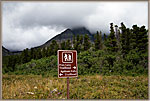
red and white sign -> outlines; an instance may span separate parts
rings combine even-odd
[[[78,77],[78,73],[77,60],[77,51],[75,50],[58,50],[57,54],[58,56],[58,78],[62,78],[73,77]]]

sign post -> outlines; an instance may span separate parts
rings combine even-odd
[[[67,77],[67,99],[69,99],[69,77]]]
[[[69,76],[70,78],[74,77],[78,77],[78,73],[77,60],[77,51],[75,50],[58,50],[57,54],[58,56],[58,78],[67,78],[67,99],[69,99]]]

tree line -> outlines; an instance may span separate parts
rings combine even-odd
[[[36,48],[31,48],[30,50],[27,48],[23,50],[21,54],[17,55],[5,56],[3,58],[3,73],[11,72],[15,71],[16,67],[16,65],[23,64],[28,62],[32,60],[37,60],[45,57],[49,57],[53,55],[57,56],[57,50],[61,49],[64,50],[77,50],[78,54],[87,51],[97,51],[101,50],[108,54],[107,55],[105,59],[107,62],[108,68],[113,68],[116,60],[116,56],[114,59],[115,54],[118,54],[118,58],[121,58],[126,60],[129,64],[125,68],[129,70],[133,68],[133,65],[137,65],[144,66],[139,68],[148,68],[148,33],[147,35],[148,30],[146,30],[145,26],[138,27],[137,25],[133,25],[132,28],[128,28],[123,24],[125,23],[121,23],[121,25],[119,28],[116,24],[114,27],[113,23],[110,23],[110,33],[103,34],[101,31],[97,31],[95,35],[94,36],[94,42],[91,42],[89,37],[86,33],[84,36],[82,35],[73,36],[72,40],[69,39],[60,43],[54,40],[52,40],[51,44],[47,47],[35,49]]]

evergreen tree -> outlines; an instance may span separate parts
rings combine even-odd
[[[83,43],[83,35],[80,35],[79,39],[81,46]]]
[[[45,47],[45,54],[47,58],[48,56],[48,47]]]
[[[49,47],[49,56],[54,55],[58,54],[57,53],[58,48],[59,50],[59,46],[56,41],[56,40],[53,40]]]
[[[30,55],[31,59],[35,59],[36,58],[35,49],[33,48],[31,48]]]
[[[115,30],[117,42],[118,46],[120,43],[120,30],[119,30],[117,25],[115,25]]]
[[[104,37],[103,42],[104,47],[103,45],[104,49],[107,45],[107,37],[105,33],[104,32],[104,36],[102,37]]]
[[[76,41],[75,35],[73,35],[73,36],[73,49],[75,49],[76,45],[75,47]]]
[[[108,40],[107,39],[105,32],[104,35],[104,41]]]
[[[36,54],[36,59],[41,59],[42,57],[42,53],[40,48],[39,48],[35,51],[37,51]]]
[[[42,50],[42,57],[46,57],[46,51],[45,46]]]
[[[129,28],[125,28],[127,27],[122,23],[121,22],[121,27],[120,28],[122,32],[121,35],[121,40],[120,38],[121,44],[121,50],[123,54],[123,56],[128,53],[130,49],[129,50],[130,38],[129,39],[130,35],[131,37]]]
[[[30,57],[29,52],[27,47],[26,49],[24,49],[21,55],[22,59],[22,63],[26,63],[30,61]]]
[[[83,42],[84,39],[82,34],[81,36],[80,34],[79,39],[80,43],[79,48],[80,46],[80,51],[84,51]]]
[[[97,30],[97,35],[96,33],[94,37],[95,39],[94,43],[95,41],[95,49],[97,50],[102,49],[102,40],[101,31],[100,34]]]
[[[15,66],[16,62],[15,56],[11,55],[13,56],[9,56],[8,62],[8,66],[10,70],[9,71],[13,72],[15,70]]]
[[[86,33],[84,36],[84,42],[83,47],[84,45],[84,50],[88,50],[89,49],[91,45],[89,37]]]
[[[71,48],[71,43],[69,39],[68,39],[66,43],[66,50],[70,50]]]
[[[113,23],[110,23],[110,35],[108,37],[106,45],[108,51],[112,52],[116,52],[118,48],[116,39],[115,34],[113,27]]]
[[[136,25],[133,26],[132,35],[135,34],[134,36],[136,36],[135,40],[134,41],[132,40],[134,42],[136,42],[136,46],[133,46],[137,48],[139,52],[145,53],[148,49],[148,37],[147,32],[148,32],[145,28],[145,26],[140,27],[136,27],[138,26]]]
[[[127,36],[126,34],[126,39],[125,48],[127,54],[130,50],[130,45],[131,33],[130,35],[131,32],[129,28],[127,28],[126,30]]]
[[[80,43],[80,38],[79,37],[81,36],[77,35],[77,42]]]
[[[74,34],[73,36],[73,44],[75,44],[76,39]]]
[[[117,42],[119,51],[121,50],[121,44],[120,40],[121,36],[120,30],[118,28],[118,38]]]
[[[66,42],[64,41],[62,42],[61,43],[61,49],[64,50],[65,50],[66,46]]]
[[[81,48],[79,35],[78,34],[74,45],[74,49],[78,51],[79,53],[81,49]]]
[[[143,54],[144,53],[148,51],[148,33],[147,35],[148,31],[148,30],[145,29],[145,26],[142,26],[140,29],[139,38],[140,36],[141,40],[139,39],[138,41],[142,44],[138,44],[139,46],[138,45],[139,48],[139,52],[140,50]]]
[[[22,63],[26,63],[27,59],[26,61],[25,50],[25,48],[21,54],[22,60],[21,58],[22,62]]]

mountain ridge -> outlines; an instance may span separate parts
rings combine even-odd
[[[92,42],[94,41],[94,35],[92,34],[91,33],[89,30],[84,27],[79,27],[75,28],[69,29],[71,28],[69,28],[59,34],[58,34],[44,43],[44,44],[37,46],[33,47],[31,47],[35,49],[47,47],[50,45],[53,40],[55,40],[59,43],[63,41],[65,41],[69,39],[72,41],[73,40],[73,36],[77,37],[75,36],[79,35],[83,35],[88,34],[89,37]],[[9,50],[3,46],[2,45],[2,50],[3,56],[10,55],[20,54],[22,51],[11,51]]]
[[[74,34],[76,38],[77,35],[83,35],[88,34],[90,38],[90,39],[93,43],[94,39],[94,35],[90,33],[90,31],[84,27],[79,27],[81,28],[77,28],[69,29],[69,28],[57,35],[52,38],[46,42],[42,45],[35,47],[33,48],[43,48],[49,46],[52,40],[56,40],[58,42],[66,41],[66,40],[70,39],[72,42]]]

